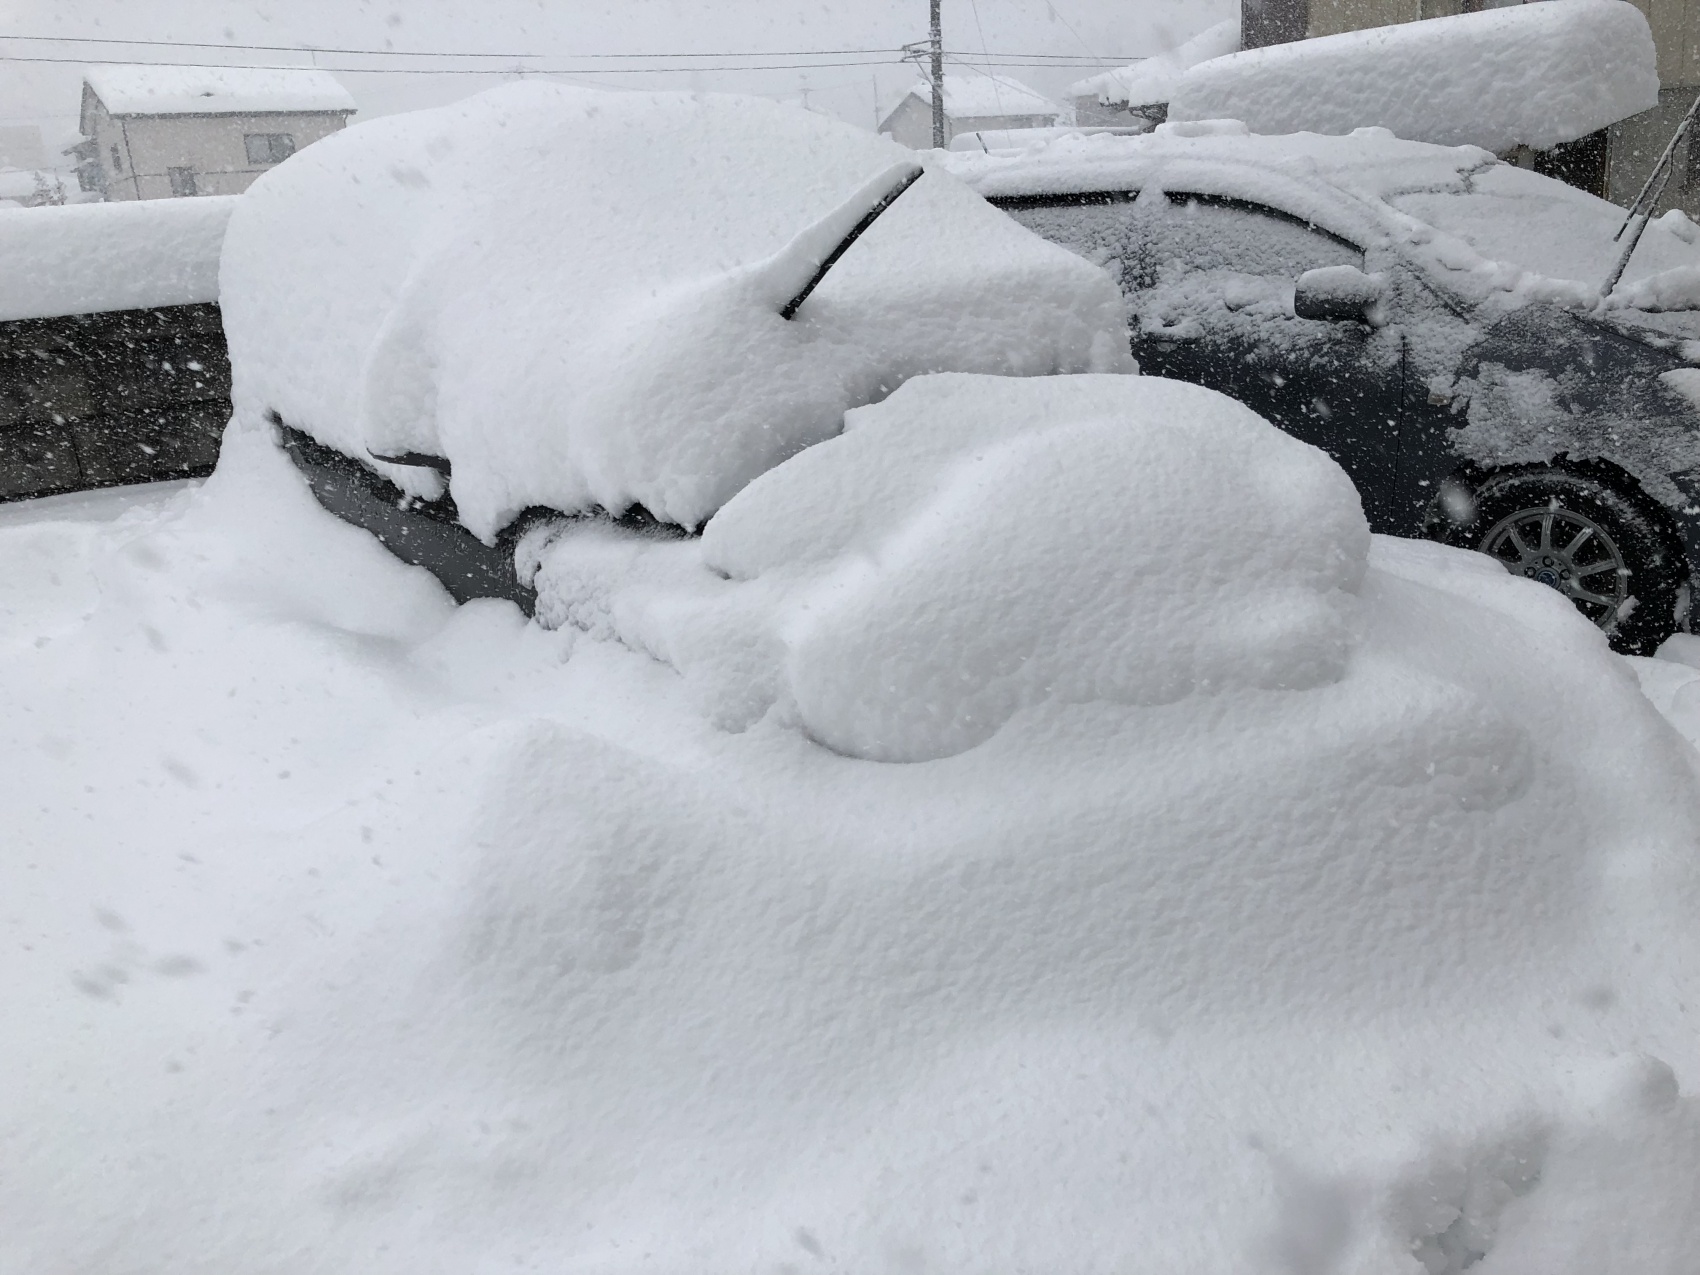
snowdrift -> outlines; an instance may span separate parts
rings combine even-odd
[[[1364,126],[1386,127],[1401,138],[1449,145],[1474,144],[1500,154],[1522,144],[1542,150],[1575,139],[1656,105],[1659,85],[1652,36],[1641,10],[1624,0],[1546,0],[1538,3],[1384,26],[1236,53],[1201,63],[1181,76],[1170,99],[1170,120],[1238,119],[1265,135],[1309,131],[1339,135]]]
[[[0,220],[0,321],[218,301],[218,267],[223,238],[237,196],[54,206],[13,210]]]
[[[461,521],[488,538],[527,506],[622,511],[638,503],[663,520],[695,527],[759,472],[838,431],[845,409],[877,399],[913,374],[947,369],[1028,374],[1129,368],[1121,299],[1103,273],[1017,227],[945,175],[925,175],[872,225],[789,323],[778,312],[820,266],[821,246],[865,211],[865,190],[914,156],[893,142],[820,116],[756,99],[684,94],[614,94],[537,83],[498,89],[447,108],[376,120],[333,135],[256,182],[233,220],[220,270],[238,418],[255,422],[271,414],[354,457],[418,452],[448,458]],[[436,497],[441,481],[428,468],[382,466],[409,493]]]
[[[0,880],[9,945],[0,1009],[19,1047],[0,1054],[1,1268],[223,1275],[509,1269],[711,1272],[980,1270],[1685,1275],[1699,1238],[1697,762],[1596,632],[1559,595],[1444,547],[1370,538],[1330,462],[1207,391],[1122,377],[1005,381],[920,379],[730,501],[698,542],[647,541],[586,523],[533,549],[564,626],[547,632],[500,603],[453,608],[432,582],[318,508],[263,429],[238,422],[206,487],[117,520],[0,521],[0,563],[27,585],[0,613],[0,796],[10,814]],[[860,740],[930,755],[905,764],[845,755]],[[861,672],[870,715],[833,682],[841,658]],[[1221,490],[1197,468],[1203,449],[1221,457]]]
[[[576,622],[598,597],[620,597],[631,574],[639,583],[610,607],[613,628],[675,663],[715,705],[721,723],[740,726],[779,704],[814,738],[847,755],[892,762],[950,757],[985,741],[1018,712],[1046,702],[1153,704],[1177,700],[1196,688],[1303,687],[1337,679],[1343,664],[1368,534],[1354,489],[1335,464],[1221,395],[1177,382],[1114,376],[1014,379],[947,375],[914,379],[881,404],[849,413],[844,433],[760,477],[711,519],[700,545],[653,545],[647,570],[580,546],[606,544],[604,530],[571,526],[538,532],[521,552],[538,558],[539,613],[550,623]],[[1241,519],[1269,530],[1267,540],[1245,544],[1216,530]],[[707,571],[652,579],[650,572],[699,559]]]

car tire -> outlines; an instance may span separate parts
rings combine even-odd
[[[1689,597],[1686,559],[1660,520],[1640,499],[1590,473],[1550,466],[1534,466],[1448,480],[1431,507],[1425,529],[1431,539],[1488,554],[1513,574],[1547,584],[1565,595],[1606,634],[1613,648],[1625,654],[1649,655],[1683,623]]]

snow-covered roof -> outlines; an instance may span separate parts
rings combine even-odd
[[[1064,113],[1058,105],[1035,90],[1010,77],[978,73],[951,73],[944,77],[944,106],[947,117],[955,119],[1034,115],[1059,117]],[[930,83],[922,82],[911,88],[910,94],[930,103],[932,90]]]
[[[1382,126],[1405,138],[1449,145],[1472,143],[1500,153],[1522,144],[1541,149],[1572,140],[1656,105],[1658,89],[1654,46],[1645,16],[1626,0],[1549,0],[1537,3],[1375,28],[1241,52],[1199,64],[1182,76],[1170,99],[1169,118],[1178,120],[1239,119],[1260,133],[1345,133],[1362,126]]]
[[[323,112],[352,113],[358,108],[350,93],[327,71],[310,69],[214,67],[136,64],[89,67],[83,81],[114,116],[291,112]]]
[[[1136,63],[1076,82],[1066,91],[1069,98],[1094,97],[1106,104],[1117,103],[1139,106],[1168,102],[1184,72],[1203,62],[1237,52],[1241,44],[1240,22],[1237,17],[1209,27],[1171,50]]]

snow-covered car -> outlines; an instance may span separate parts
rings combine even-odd
[[[221,298],[231,354],[235,421],[275,424],[324,505],[374,532],[395,552],[434,571],[457,597],[510,596],[529,608],[533,594],[514,566],[513,544],[539,517],[605,515],[631,524],[696,529],[759,473],[841,430],[845,411],[883,398],[914,375],[945,371],[1022,375],[1132,371],[1123,299],[1102,271],[1013,223],[947,174],[922,171],[910,150],[835,120],[758,99],[692,94],[614,94],[534,83],[492,91],[451,107],[373,121],[328,138],[257,181],[230,222],[221,263]]]
[[[1675,211],[1649,226],[1619,287],[1603,302],[1599,291],[1619,251],[1623,209],[1476,149],[1405,142],[1378,128],[1342,135],[1254,136],[1231,120],[1167,125],[1142,138],[1070,137],[1018,152],[949,155],[950,169],[1024,225],[1110,270],[1133,312],[1133,350],[1145,373],[1192,381],[1233,395],[1291,433],[1330,452],[1354,478],[1375,531],[1440,539],[1487,552],[1515,572],[1561,589],[1624,650],[1648,652],[1686,620],[1693,572],[1700,558],[1700,228]]]

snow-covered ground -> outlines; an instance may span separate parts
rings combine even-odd
[[[38,1272],[943,1271],[1682,1273],[1700,1246],[1699,931],[1700,765],[1604,641],[1557,596],[1454,550],[1368,537],[1349,487],[1328,461],[1205,391],[1109,376],[1014,381],[922,379],[736,496],[700,540],[617,546],[558,539],[538,553],[568,614],[553,631],[500,602],[454,608],[434,582],[320,510],[262,429],[236,427],[206,484],[0,510],[0,786],[8,830],[0,860],[0,1270]],[[1635,665],[1678,726],[1700,738],[1700,672],[1671,661]]]
[[[1351,483],[1329,459],[1211,390],[1124,374],[1123,313],[1108,276],[1002,221],[941,172],[922,177],[787,326],[777,309],[891,174],[889,146],[723,99],[619,99],[527,85],[442,113],[351,129],[289,161],[240,198],[220,271],[238,391],[218,470],[203,486],[68,498],[0,510],[0,940],[0,1272],[275,1275],[315,1272],[1089,1272],[1686,1275],[1700,1246],[1700,1036],[1691,1007],[1700,993],[1700,673],[1680,640],[1663,660],[1625,663],[1560,596],[1452,549],[1371,537]],[[588,516],[534,524],[517,545],[539,620],[493,600],[455,608],[434,580],[319,508],[274,441],[271,413],[346,447],[442,447],[468,522],[486,533],[536,501]],[[662,116],[680,176],[587,149],[575,205],[498,205],[481,167],[541,139],[640,134]],[[649,535],[593,515],[637,499],[703,535]],[[792,366],[822,377],[806,414],[783,400]],[[928,232],[980,218],[1004,237],[951,244]],[[368,146],[412,159],[338,172]],[[717,135],[752,171],[703,159]]]

